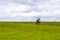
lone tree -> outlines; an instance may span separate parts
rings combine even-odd
[[[40,22],[40,18],[37,18],[36,20],[36,24],[39,24]]]

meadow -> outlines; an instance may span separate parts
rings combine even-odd
[[[42,22],[38,25],[37,26],[35,22],[0,22],[0,40],[60,40],[60,22]]]

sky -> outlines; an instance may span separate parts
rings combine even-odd
[[[0,0],[0,21],[35,21],[36,19],[36,18],[40,17],[41,21],[60,21],[60,0]]]

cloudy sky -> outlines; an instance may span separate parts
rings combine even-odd
[[[35,21],[37,17],[40,17],[41,19],[41,21],[60,21],[60,0],[0,0],[0,21]]]

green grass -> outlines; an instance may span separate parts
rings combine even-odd
[[[60,22],[44,22],[39,25],[37,25],[33,22],[0,22],[0,40],[60,40]]]

